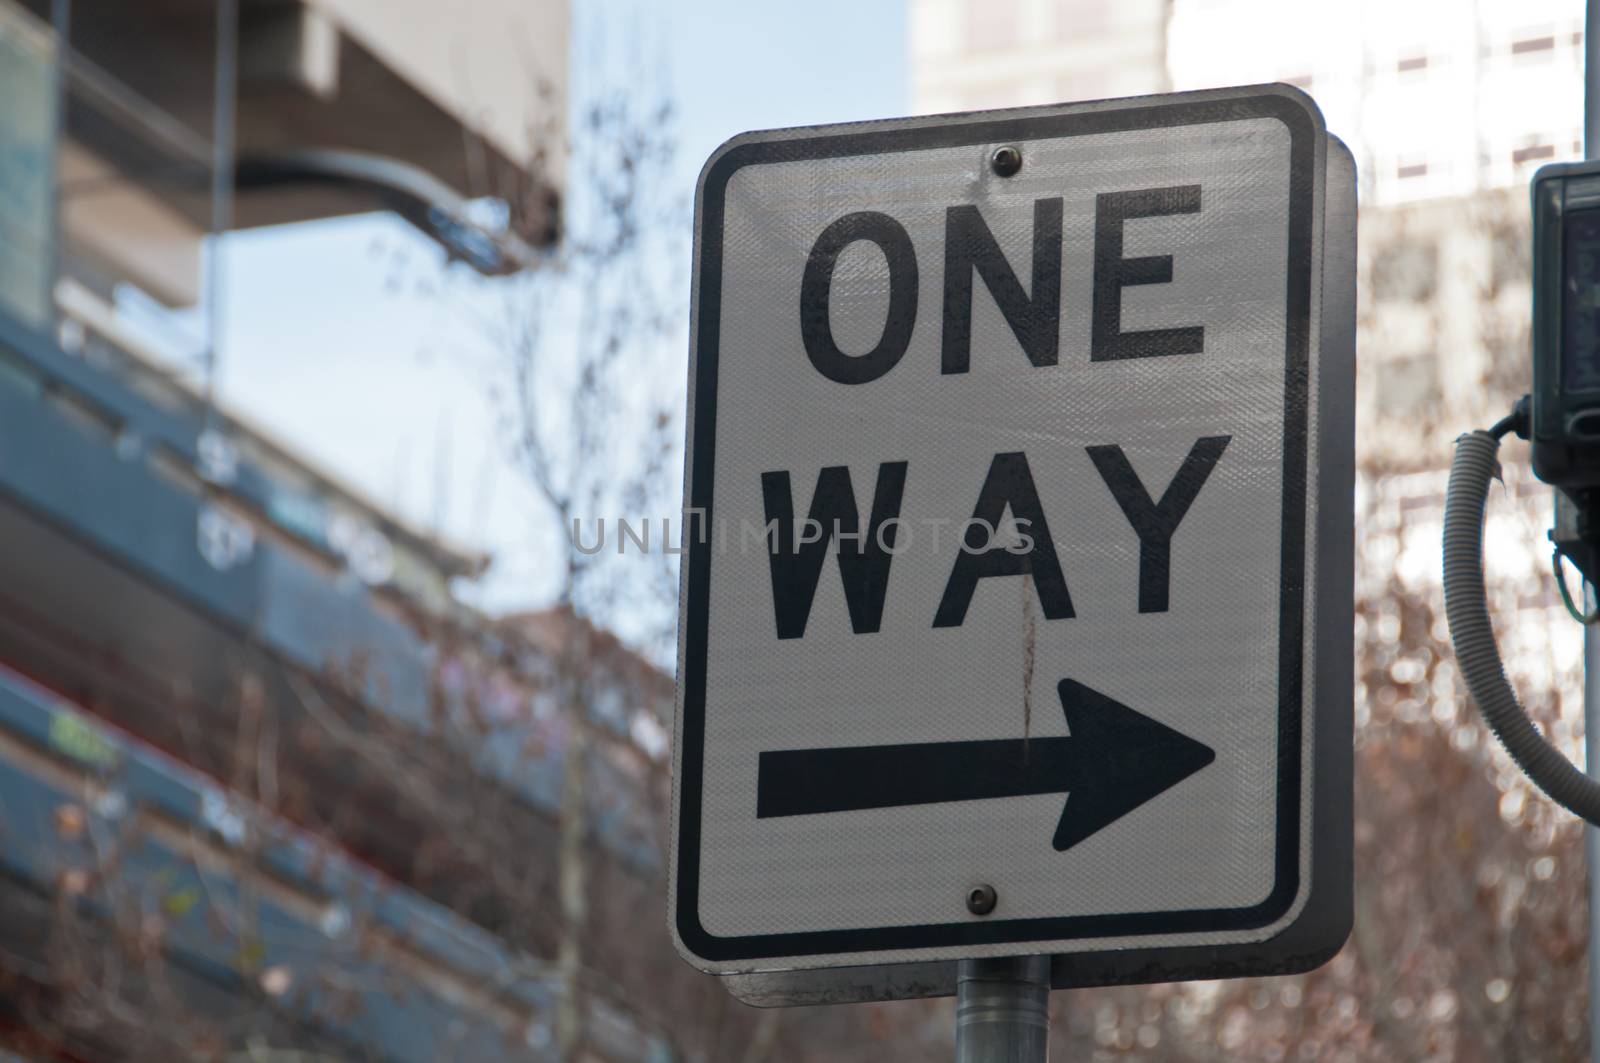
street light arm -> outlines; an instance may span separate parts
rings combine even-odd
[[[470,219],[466,200],[421,168],[372,153],[334,149],[303,149],[240,155],[235,168],[235,188],[241,192],[257,189],[318,184],[350,189],[368,195],[401,216],[443,247],[452,259],[463,261],[484,276],[508,276],[533,266],[539,257],[536,249],[516,233],[506,230],[492,231]]]

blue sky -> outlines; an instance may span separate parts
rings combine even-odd
[[[225,401],[318,464],[414,521],[497,555],[492,576],[471,594],[485,608],[508,609],[539,604],[553,586],[539,557],[553,530],[504,453],[505,442],[491,420],[492,352],[476,347],[454,308],[415,289],[414,281],[440,269],[436,248],[391,216],[368,216],[237,234],[226,241],[220,389]],[[679,114],[680,148],[676,179],[688,194],[702,160],[723,140],[744,130],[890,116],[907,111],[906,26],[901,0],[813,0],[804,4],[773,4],[744,0],[682,0],[630,8],[575,0],[580,27],[597,5],[639,37],[627,46],[659,53]],[[683,340],[673,369],[682,374]]]

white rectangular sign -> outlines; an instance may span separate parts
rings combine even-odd
[[[1350,714],[1348,695],[1320,705],[1313,667],[1349,670],[1348,636],[1319,637],[1318,617],[1349,617],[1349,587],[1319,584],[1318,558],[1348,550],[1349,400],[1327,432],[1322,314],[1353,315],[1353,285],[1330,282],[1340,305],[1324,309],[1324,221],[1331,158],[1351,169],[1307,96],[1274,86],[741,136],[706,163],[698,194],[686,507],[694,513],[684,563],[674,801],[673,928],[681,952],[700,968],[728,973],[1035,953],[1082,954],[1092,982],[1096,954],[1172,958],[1201,945],[1212,967],[1331,954],[1348,929],[1347,888],[1312,889],[1319,852],[1349,863],[1348,748],[1318,750],[1316,713]],[[1322,754],[1345,758],[1342,788],[1312,785]],[[1336,393],[1347,393],[1351,355],[1338,352]],[[1329,505],[1339,542],[1318,542]],[[1325,465],[1344,496],[1326,499]]]

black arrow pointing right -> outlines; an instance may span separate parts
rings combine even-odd
[[[757,817],[767,818],[1064,792],[1070,794],[1051,843],[1063,852],[1212,763],[1214,750],[1080,683],[1063,678],[1057,688],[1071,736],[772,751],[759,755]]]

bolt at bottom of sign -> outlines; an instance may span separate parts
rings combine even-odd
[[[994,887],[988,884],[980,884],[970,889],[966,896],[966,906],[971,913],[979,916],[990,914],[994,909],[997,903],[997,893]]]

